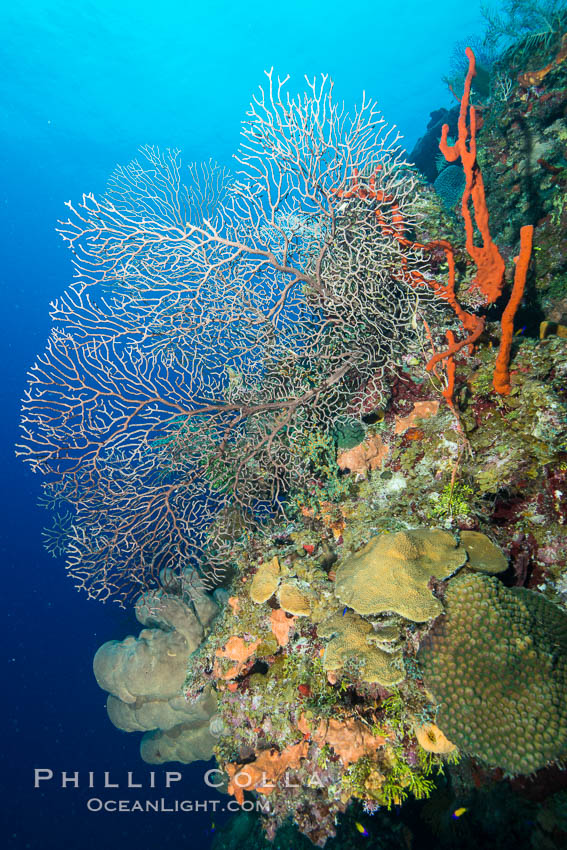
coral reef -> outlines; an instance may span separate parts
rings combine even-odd
[[[419,797],[432,793],[431,777],[442,767],[453,772],[450,759],[466,759],[470,745],[441,722],[442,697],[423,685],[419,651],[449,617],[445,612],[460,581],[491,582],[518,599],[499,580],[538,583],[537,599],[558,598],[554,583],[566,566],[564,539],[565,506],[553,493],[564,484],[565,432],[565,341],[553,337],[544,343],[518,338],[510,395],[496,402],[490,390],[495,352],[487,345],[461,364],[464,391],[459,396],[460,422],[447,407],[439,406],[427,381],[402,380],[379,421],[366,427],[358,462],[342,474],[356,482],[334,502],[319,501],[318,508],[300,509],[292,525],[277,525],[233,550],[239,566],[231,590],[233,602],[215,621],[210,638],[192,661],[186,686],[191,696],[206,682],[212,652],[237,633],[257,648],[237,677],[217,682],[220,710],[228,729],[215,748],[218,763],[242,765],[266,752],[280,753],[303,742],[309,745],[294,768],[290,786],[270,792],[269,835],[289,817],[319,845],[335,833],[334,818],[351,798],[387,808],[412,795]],[[529,761],[500,726],[500,749],[495,763],[512,773],[535,769],[562,755],[555,748],[541,751],[539,761]],[[301,616],[287,614],[281,606],[280,588],[286,584],[311,600]],[[466,627],[471,640],[483,646],[491,630],[491,620]],[[428,618],[398,604],[416,586],[421,613],[429,606]],[[503,669],[485,675],[517,678],[514,656],[502,659]],[[366,751],[355,750],[354,722],[370,736]],[[367,462],[365,443],[383,446],[379,465]],[[257,597],[253,588],[271,574],[271,596]],[[356,762],[343,749],[349,740]],[[542,566],[547,572],[547,585],[542,586]],[[463,451],[464,434],[472,451]],[[434,527],[441,517],[447,529]],[[505,524],[498,518],[507,509]]]
[[[227,791],[241,805],[255,801],[266,805],[260,826],[243,811],[215,845],[240,846],[253,834],[254,846],[360,846],[410,846],[418,819],[427,832],[428,846],[476,846],[463,823],[471,823],[488,847],[501,848],[487,824],[487,804],[521,848],[551,850],[565,835],[564,763],[567,759],[567,448],[566,105],[567,55],[561,18],[552,18],[548,34],[532,33],[523,17],[516,42],[506,19],[490,24],[508,46],[501,54],[488,50],[477,67],[470,47],[454,76],[464,88],[459,109],[435,111],[415,158],[420,177],[379,133],[371,139],[384,161],[367,160],[360,130],[371,133],[373,107],[345,134],[356,162],[346,168],[341,145],[323,149],[317,118],[325,115],[335,130],[337,114],[325,82],[300,101],[265,92],[252,106],[239,155],[245,176],[232,186],[246,215],[226,239],[222,223],[238,218],[224,192],[209,219],[178,220],[183,251],[155,224],[141,245],[121,229],[115,251],[125,264],[136,245],[156,275],[169,330],[151,345],[169,345],[172,368],[151,378],[166,394],[158,400],[141,384],[155,421],[136,424],[119,449],[141,453],[142,488],[91,409],[77,413],[62,435],[43,402],[43,381],[51,380],[65,337],[56,331],[26,400],[27,459],[57,476],[51,498],[87,511],[81,546],[91,552],[79,575],[93,595],[120,592],[123,573],[146,589],[135,606],[141,635],[101,646],[93,662],[98,683],[108,692],[108,716],[119,729],[144,732],[140,752],[148,763],[215,758]],[[60,452],[92,426],[102,454],[95,473],[113,486],[112,533],[100,550],[91,541],[100,530],[101,487],[91,490],[62,463]],[[216,322],[228,329],[222,362],[199,357],[195,383],[185,385],[175,359],[215,345]],[[185,277],[206,275],[211,303],[195,306],[191,285],[180,291],[165,280],[160,263],[172,256]],[[65,328],[79,318],[98,329],[99,314],[74,293],[56,313]],[[271,193],[276,176],[298,207],[277,206],[269,221],[255,201]],[[110,194],[81,208],[86,219],[108,219]],[[139,505],[147,556],[128,520],[130,504]],[[124,301],[123,324],[147,309],[137,293]],[[114,400],[113,426],[122,439],[128,404]],[[187,563],[193,560],[208,572],[214,595],[206,591]],[[66,350],[68,369],[85,365],[85,347]],[[86,237],[78,223],[68,222],[64,236],[77,245]],[[89,283],[107,292],[106,257]],[[253,182],[256,162],[270,162],[264,186]],[[132,204],[132,170],[117,175]],[[174,162],[146,149],[157,171]],[[73,540],[81,533],[76,519],[60,525]],[[321,180],[315,177],[328,154],[333,165]],[[105,314],[104,347],[115,344]],[[303,173],[311,175],[305,199],[301,194]],[[155,497],[155,524],[144,518]],[[438,172],[439,147],[450,165]],[[140,556],[150,574],[136,577]],[[206,333],[193,339],[191,320]],[[123,299],[126,275],[114,294]],[[110,569],[100,566],[107,545]],[[46,456],[34,451],[46,439]]]
[[[335,818],[354,800],[386,811],[411,796],[420,799],[432,793],[440,772],[464,771],[469,751],[483,759],[480,743],[472,746],[463,733],[467,708],[457,730],[444,724],[443,699],[426,676],[425,648],[451,619],[452,601],[460,582],[492,583],[504,594],[512,594],[499,579],[538,586],[537,599],[559,599],[555,586],[567,564],[564,540],[565,506],[553,493],[565,485],[565,340],[553,336],[543,342],[518,338],[510,395],[496,402],[491,389],[495,351],[486,345],[462,362],[458,422],[449,407],[440,404],[428,379],[402,378],[376,423],[365,425],[358,437],[361,463],[345,467],[340,476],[346,484],[332,502],[319,498],[308,508],[300,497],[293,523],[274,522],[258,534],[231,540],[232,578],[205,631],[186,615],[176,593],[166,594],[161,607],[137,605],[143,623],[172,636],[183,633],[192,653],[185,656],[182,704],[194,707],[214,693],[217,707],[211,705],[215,756],[240,800],[257,793],[271,807],[264,823],[268,836],[284,835],[290,819],[314,843],[322,847],[336,832]],[[143,755],[152,758],[207,758],[212,747],[200,749],[204,724],[146,734]],[[535,769],[560,755],[554,748],[542,750],[534,762],[513,745],[513,729],[497,727],[502,743],[497,755],[485,760],[512,773]],[[491,618],[467,625],[467,637],[486,649],[492,627]],[[512,652],[499,669],[485,676],[519,681]],[[381,445],[379,463],[368,462],[367,445]],[[211,596],[201,594],[198,603],[206,613]],[[517,633],[509,626],[499,632],[501,640]],[[533,694],[533,704],[541,707],[542,694]],[[565,662],[553,656],[553,670]],[[463,451],[465,435],[472,451]]]

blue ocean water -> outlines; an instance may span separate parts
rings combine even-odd
[[[403,6],[362,0],[317,2],[290,0],[284,4],[218,2],[105,0],[78,3],[67,0],[28,0],[4,5],[0,13],[3,58],[0,85],[2,297],[3,312],[2,355],[2,550],[4,613],[3,745],[2,846],[33,850],[111,848],[146,850],[162,841],[180,847],[208,847],[214,818],[210,813],[113,814],[88,812],[85,802],[102,788],[104,770],[130,799],[135,792],[124,790],[127,770],[147,785],[139,794],[147,797],[150,769],[138,757],[138,738],[114,730],[105,714],[105,695],[97,686],[91,671],[92,656],[101,642],[137,631],[132,614],[85,600],[66,577],[62,562],[51,559],[41,546],[44,511],[36,506],[41,481],[14,457],[20,402],[29,366],[43,346],[49,330],[48,306],[69,283],[72,272],[68,252],[55,232],[56,221],[66,215],[64,201],[102,190],[115,164],[129,161],[142,143],[182,148],[185,161],[214,158],[229,166],[247,104],[269,67],[301,84],[303,75],[329,74],[335,81],[335,95],[352,107],[364,91],[378,101],[387,120],[399,126],[409,150],[425,128],[430,110],[453,104],[442,80],[454,42],[481,31],[480,3],[475,0],[458,9],[446,0],[431,4],[408,0]],[[201,764],[183,769],[183,797],[207,800]],[[61,788],[61,771],[79,772],[79,788]],[[53,770],[54,779],[34,789],[34,768]],[[95,789],[88,789],[88,771],[93,771]]]

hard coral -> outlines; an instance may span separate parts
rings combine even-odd
[[[333,615],[318,626],[319,637],[331,637],[330,641],[326,648],[323,660],[325,670],[333,672],[340,669],[349,662],[357,663],[360,667],[360,673],[362,680],[368,683],[378,683],[386,687],[396,685],[405,678],[401,649],[397,648],[393,651],[386,651],[376,646],[378,636],[371,624],[351,610],[342,615],[338,613]]]
[[[274,594],[278,587],[280,579],[280,565],[276,556],[268,562],[261,564],[254,578],[250,587],[250,596],[253,602],[260,604],[265,602]]]
[[[435,623],[418,655],[427,688],[439,704],[437,723],[446,735],[463,751],[511,774],[529,773],[567,755],[567,613],[540,595],[523,588],[506,588],[497,579],[479,574],[460,576],[450,583],[445,602],[447,614]]]
[[[447,578],[466,562],[465,548],[458,546],[452,535],[440,529],[417,529],[374,538],[358,552],[346,559],[337,570],[335,592],[339,599],[359,613],[365,615],[391,611],[415,622],[424,622],[437,616],[443,610],[441,603],[427,587],[432,576],[438,579]]]
[[[141,757],[150,764],[174,760],[186,763],[201,759],[211,759],[215,739],[209,732],[209,719],[217,710],[216,692],[208,685],[193,701],[186,700],[181,692],[189,659],[203,639],[204,633],[220,609],[213,598],[199,587],[193,587],[192,599],[163,591],[141,594],[136,605],[136,616],[141,623],[152,628],[144,628],[137,637],[130,636],[121,641],[108,641],[99,648],[93,662],[94,675],[100,687],[108,691],[107,708],[109,718],[116,727],[126,732],[145,731],[140,747]]]
[[[288,613],[298,616],[308,616],[311,612],[311,605],[309,596],[301,590],[296,584],[290,582],[286,582],[279,587],[278,598],[281,608]]]
[[[465,548],[468,557],[467,566],[476,571],[494,574],[504,572],[508,566],[508,560],[504,554],[485,534],[474,531],[462,531],[460,535],[460,543]]]
[[[215,691],[210,690],[198,700],[199,705],[194,710],[194,715],[186,718],[185,722],[170,729],[159,728],[144,734],[140,746],[140,753],[143,760],[151,764],[159,764],[172,761],[188,764],[198,760],[208,761],[211,757],[216,740],[210,731],[210,719],[215,713],[217,704]]]

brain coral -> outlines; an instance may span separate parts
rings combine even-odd
[[[507,588],[495,578],[480,574],[468,574],[451,580],[445,600],[446,615],[435,622],[418,655],[426,686],[439,706],[436,722],[450,740],[465,752],[512,774],[530,773],[567,754],[567,613],[538,594],[522,588]]]
[[[464,547],[459,547],[451,534],[440,529],[416,529],[392,534],[384,534],[374,538],[358,552],[346,559],[336,571],[335,593],[340,600],[360,614],[367,615],[391,611],[415,622],[424,622],[437,616],[444,608],[428,587],[431,576],[443,580],[465,563],[467,556]]]

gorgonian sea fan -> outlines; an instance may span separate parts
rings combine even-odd
[[[73,517],[64,529],[68,572],[91,597],[124,601],[190,565],[200,566],[214,582],[227,557],[226,530],[217,518],[237,510],[241,529],[287,509],[286,494],[305,485],[311,471],[295,449],[314,429],[328,433],[354,397],[362,406],[369,384],[374,396],[417,338],[417,312],[432,296],[412,282],[412,271],[426,274],[425,259],[414,245],[399,238],[399,221],[415,225],[416,179],[407,165],[394,128],[388,128],[373,102],[365,99],[351,116],[333,100],[329,79],[308,82],[305,93],[294,96],[269,72],[267,85],[253,100],[244,123],[235,176],[212,164],[182,168],[178,152],[142,147],[139,159],[116,170],[102,196],[85,195],[58,230],[73,254],[75,280],[52,310],[53,328],[45,350],[32,367],[23,406],[21,453]],[[398,237],[389,224],[395,217]]]

